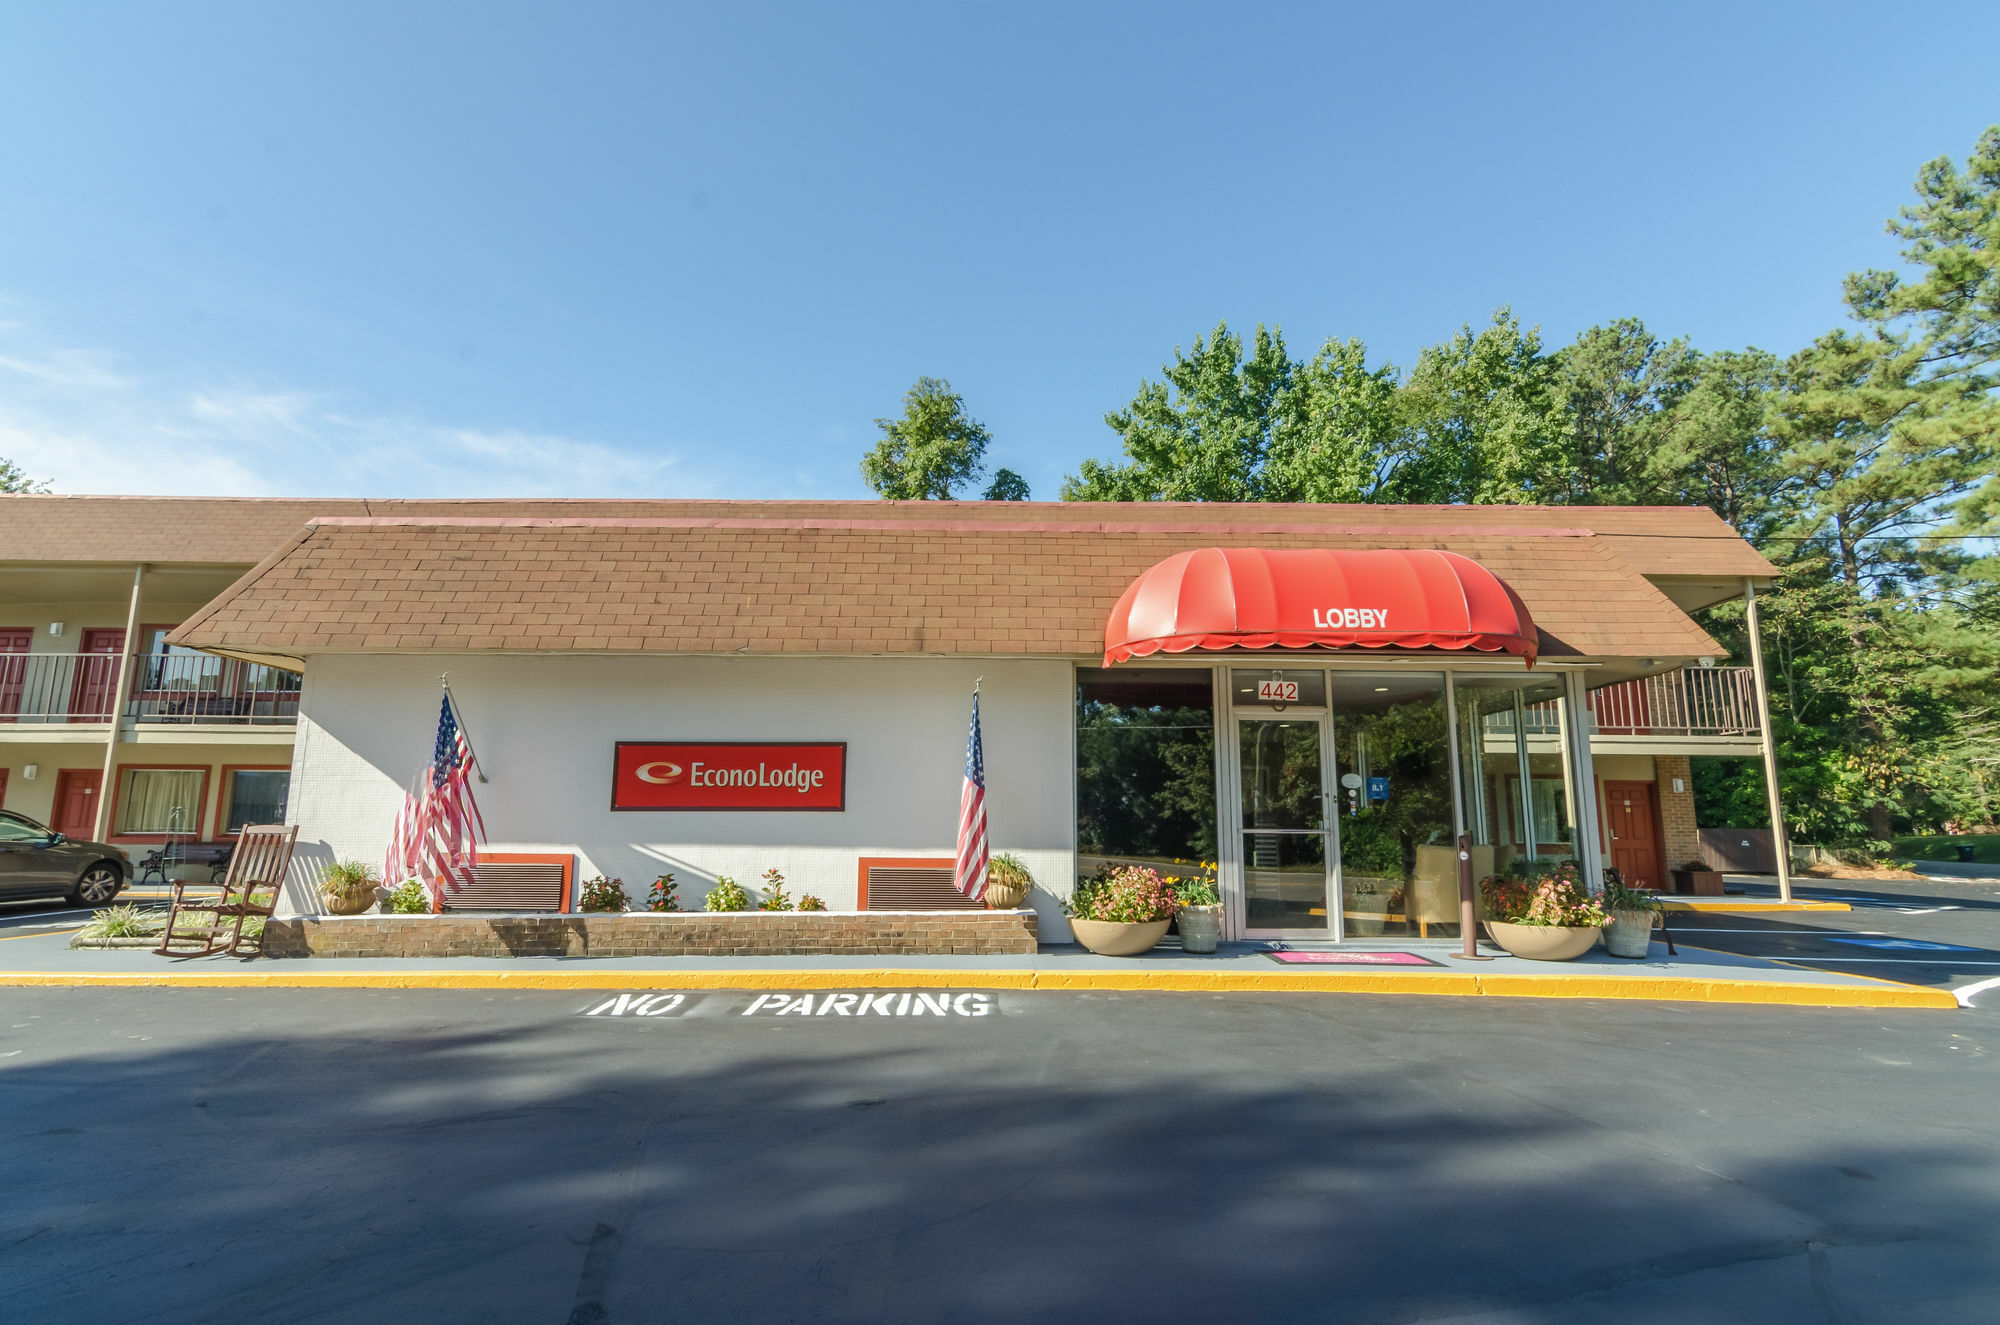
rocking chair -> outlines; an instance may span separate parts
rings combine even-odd
[[[195,957],[238,950],[245,920],[252,916],[267,918],[273,916],[293,852],[298,830],[297,826],[263,825],[242,828],[221,885],[220,896],[201,895],[214,885],[176,881],[161,947],[153,950],[157,955]],[[176,922],[183,911],[213,914],[206,936],[196,933],[176,934]],[[202,943],[201,948],[174,949],[176,940]],[[235,922],[226,941],[220,941],[231,917]]]

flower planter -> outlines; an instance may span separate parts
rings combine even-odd
[[[373,885],[365,891],[348,892],[322,891],[322,900],[328,913],[337,916],[350,916],[365,913],[378,904]]]
[[[1382,890],[1366,894],[1350,894],[1343,899],[1343,933],[1347,936],[1377,936],[1383,933],[1392,897],[1391,891]]]
[[[1675,892],[1714,896],[1725,895],[1723,875],[1719,871],[1702,870],[1674,869],[1670,871]]]
[[[1572,960],[1590,950],[1602,932],[1598,926],[1558,926],[1521,924],[1488,920],[1485,924],[1489,937],[1510,954],[1527,959],[1557,961]]]
[[[1177,915],[1183,950],[1188,953],[1207,954],[1216,952],[1221,935],[1222,921],[1222,907],[1218,904],[1180,907]]]
[[[1620,910],[1612,912],[1612,923],[1603,930],[1606,950],[1612,956],[1643,959],[1649,955],[1651,930],[1654,924],[1654,912],[1650,910]]]
[[[1150,950],[1163,938],[1172,921],[1170,917],[1152,921],[1129,923],[1102,921],[1072,918],[1070,923],[1079,943],[1092,952],[1100,955],[1117,956],[1136,955]]]
[[[1029,887],[1026,883],[1013,884],[1003,883],[989,876],[983,899],[986,906],[994,910],[1010,910],[1019,908],[1025,900]]]

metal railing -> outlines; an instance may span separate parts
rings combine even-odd
[[[1625,736],[1757,735],[1752,669],[1745,667],[1688,668],[1605,686],[1588,692],[1593,734]],[[1528,737],[1555,736],[1561,731],[1556,699],[1525,704],[1523,714]],[[1511,741],[1516,720],[1512,710],[1504,708],[1481,716],[1481,727],[1488,737]]]
[[[1596,733],[1604,735],[1756,735],[1758,730],[1752,669],[1745,667],[1689,668],[1597,688],[1588,694]]]
[[[129,693],[117,708],[125,717],[148,724],[292,725],[296,723],[301,677],[275,668],[200,654],[170,652],[135,656]],[[120,657],[115,654],[0,654],[0,725],[109,723],[113,711]]]

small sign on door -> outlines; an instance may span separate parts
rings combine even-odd
[[[1295,681],[1271,680],[1267,679],[1258,682],[1257,697],[1261,702],[1288,703],[1297,703],[1299,696],[1299,683]]]

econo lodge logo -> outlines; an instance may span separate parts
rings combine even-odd
[[[844,810],[845,743],[719,742],[618,742],[614,763],[613,809],[659,809]]]

